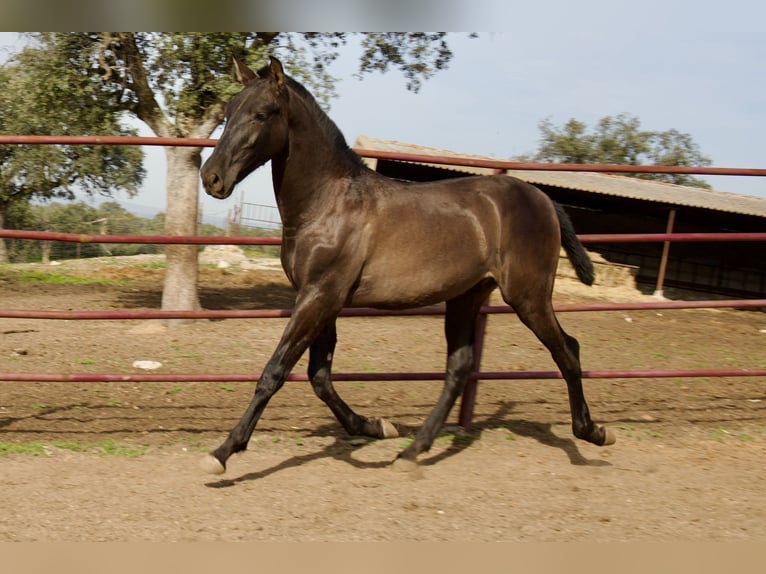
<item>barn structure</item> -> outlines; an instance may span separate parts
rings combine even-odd
[[[728,193],[604,173],[510,170],[506,173],[535,185],[565,207],[580,234],[625,233],[664,233],[669,230],[677,233],[766,232],[766,198]],[[669,248],[663,287],[671,294],[673,289],[693,292],[739,298],[763,298],[766,293],[766,242],[674,242]],[[650,294],[656,290],[663,243],[592,243],[587,246],[610,262],[635,267],[637,287]],[[369,166],[386,176],[415,181],[425,181],[478,174],[485,175],[495,173],[493,169],[384,160],[365,159]],[[358,136],[355,148],[400,153],[490,159],[496,159],[363,136]]]

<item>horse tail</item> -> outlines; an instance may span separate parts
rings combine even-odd
[[[561,205],[554,201],[553,203],[559,220],[561,235],[561,243],[572,265],[579,280],[586,285],[592,285],[595,277],[593,264],[588,254],[579,240],[575,232],[572,222]]]

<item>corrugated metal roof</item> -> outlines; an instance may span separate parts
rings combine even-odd
[[[389,140],[384,140],[363,135],[357,137],[354,147],[365,149],[397,153],[422,154],[446,157],[481,159],[497,159],[473,154],[460,153],[452,151]],[[490,175],[496,173],[493,169],[487,168],[464,166],[452,166],[444,164],[422,164],[428,166],[451,171],[481,175]],[[373,166],[377,160],[371,159],[363,160],[369,165]]]
[[[533,184],[572,189],[593,193],[675,205],[708,209],[733,213],[766,217],[766,198],[703,189],[629,177],[602,173],[523,170],[509,170],[508,174]],[[467,154],[363,136],[358,136],[355,147],[380,151],[482,159],[497,159],[489,157]],[[494,173],[492,169],[460,166],[449,166],[438,164],[425,164],[430,166],[465,173],[485,175]]]

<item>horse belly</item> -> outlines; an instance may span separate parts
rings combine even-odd
[[[469,184],[456,180],[451,183],[436,183],[398,187],[375,203],[375,212],[367,217],[368,225],[364,240],[358,247],[365,255],[358,280],[349,300],[352,305],[388,308],[404,308],[438,303],[460,295],[487,277],[494,268],[500,234],[499,203],[504,196],[493,189],[485,190],[472,189]],[[472,185],[484,181],[477,179]]]
[[[439,242],[439,249],[419,249],[417,244],[408,243],[395,250],[376,250],[375,256],[366,263],[350,301],[352,306],[368,306],[382,308],[406,308],[439,303],[460,295],[489,275],[486,252],[477,242],[463,239]]]
[[[402,309],[437,304],[453,298],[465,292],[486,276],[484,275],[468,281],[457,277],[454,281],[430,282],[426,285],[420,282],[398,281],[392,281],[387,278],[377,281],[363,280],[349,301],[349,306],[360,307],[373,307],[383,309]]]

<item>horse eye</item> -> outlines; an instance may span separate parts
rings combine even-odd
[[[255,114],[255,119],[261,122],[266,121],[268,118],[268,114],[263,112],[259,112]]]

